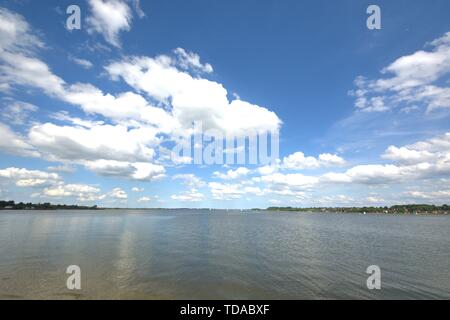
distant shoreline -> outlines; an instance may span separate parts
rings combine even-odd
[[[305,208],[283,207],[270,207],[266,209],[269,211],[278,211],[301,212],[324,212],[347,213],[372,214],[389,215],[395,214],[400,215],[450,215],[450,206],[446,205],[441,206],[424,204],[410,204],[408,205],[396,205],[388,207],[387,206],[383,207],[319,207]]]
[[[193,210],[216,211],[250,211],[254,212],[258,211],[263,212],[293,212],[316,213],[345,213],[366,214],[389,215],[450,215],[450,206],[446,205],[439,206],[435,205],[419,204],[401,205],[397,205],[389,207],[315,207],[307,208],[285,207],[271,207],[263,209],[258,208],[248,209],[222,209],[200,208],[114,208],[100,207],[96,205],[90,206],[68,205],[45,203],[38,203],[38,204],[9,201],[0,201],[0,210],[49,210],[47,211],[56,210]]]

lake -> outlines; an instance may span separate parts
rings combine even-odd
[[[450,299],[450,218],[445,216],[398,216],[319,213],[264,212],[189,210],[101,210],[97,211],[0,211],[0,299]],[[66,268],[74,264],[81,268],[81,290],[68,291]],[[366,268],[371,265],[378,265],[381,269],[381,290],[368,290]]]

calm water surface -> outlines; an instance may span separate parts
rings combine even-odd
[[[391,216],[320,213],[269,213],[180,210],[141,211],[135,210],[111,211],[0,211],[0,299],[261,299],[450,299],[450,217]],[[82,290],[74,292],[66,288],[66,268],[70,265],[79,265],[82,271]],[[376,264],[382,268],[382,290],[369,291],[366,286],[366,267]]]

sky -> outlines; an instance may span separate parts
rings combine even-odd
[[[446,0],[342,1],[236,1],[173,1],[106,0],[48,1],[15,0],[0,2],[0,200],[141,208],[263,208],[271,206],[315,207],[330,206],[385,206],[410,203],[450,204],[450,2]],[[244,140],[255,134],[260,136],[268,132],[277,140],[279,153],[269,161],[237,161],[239,153],[249,156],[254,150],[247,145],[218,148],[218,141],[205,139],[212,133]],[[375,3],[380,9],[381,29],[369,29],[367,8]],[[69,5],[77,5],[80,10],[80,28],[71,28],[67,21],[72,15]],[[186,140],[192,150],[200,150],[204,158],[197,162],[192,154],[175,152]],[[205,160],[212,147],[216,147],[212,155],[218,159],[234,153],[233,162]],[[196,142],[194,135],[203,139]]]

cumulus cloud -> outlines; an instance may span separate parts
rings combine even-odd
[[[36,170],[30,170],[23,168],[9,167],[11,168],[0,169],[0,178],[8,180],[14,182],[17,186],[22,187],[34,187],[41,186],[50,185],[58,183],[61,179],[59,175],[55,173],[49,173],[44,171]]]
[[[126,0],[90,0],[88,1],[91,13],[86,19],[88,31],[90,33],[100,33],[108,43],[119,48],[121,46],[119,38],[119,33],[123,31],[130,31],[133,17],[133,12]],[[142,11],[138,11],[142,16]]]
[[[168,133],[177,127],[176,120],[168,113],[164,109],[151,106],[142,96],[132,92],[121,93],[116,96],[109,94],[105,94],[97,88],[89,84],[74,84],[64,91],[62,99],[72,104],[80,106],[87,114],[98,114],[119,123],[126,121],[137,121],[137,124],[142,123],[152,125],[162,132]]]
[[[184,49],[182,48],[178,48],[173,51],[176,55],[178,60],[177,63],[182,69],[187,70],[192,70],[190,69],[198,70],[202,72],[209,73],[213,72],[213,68],[210,64],[206,63],[207,64],[202,64],[200,61],[200,56],[197,54],[192,52],[188,52]]]
[[[226,184],[214,182],[210,182],[208,185],[210,189],[213,199],[220,200],[231,200],[240,199],[244,193],[244,189],[243,191],[241,184]]]
[[[270,185],[274,185],[285,186],[294,189],[306,189],[311,187],[317,184],[319,180],[317,177],[311,176],[307,176],[302,174],[296,173],[283,174],[281,173],[274,173],[274,174],[262,176],[261,181],[266,183]]]
[[[426,200],[440,200],[446,203],[447,203],[450,198],[450,190],[429,191],[421,191],[415,190],[413,191],[408,191],[404,193],[407,196],[415,199]]]
[[[115,188],[106,195],[114,199],[120,200],[124,200],[128,199],[128,196],[126,192],[120,188]]]
[[[348,205],[354,202],[355,201],[353,198],[346,195],[335,195],[331,196],[324,196],[318,199],[317,198],[317,203],[322,206],[337,206]]]
[[[34,147],[29,144],[25,141],[25,138],[14,132],[7,126],[1,123],[0,124],[0,137],[1,135],[0,144],[0,151],[15,155],[33,157],[38,157],[41,155],[36,151]]]
[[[48,170],[52,172],[72,173],[75,172],[75,168],[74,167],[67,164],[61,164],[63,165],[51,166],[47,167],[47,171]]]
[[[88,185],[80,184],[61,184],[56,186],[51,187],[43,189],[42,195],[46,197],[60,198],[69,197],[76,197],[80,201],[93,201],[100,200],[104,199],[105,195],[99,195],[100,189]]]
[[[408,55],[400,57],[381,71],[383,77],[373,80],[367,79],[361,76],[355,80],[356,89],[349,93],[356,98],[355,105],[358,110],[370,112],[380,112],[390,110],[396,106],[403,106],[402,110],[406,110],[413,104],[423,103],[429,112],[442,108],[450,108],[450,88],[437,85],[439,80],[446,76],[450,73],[450,31],[444,35],[428,44],[429,50],[420,50]]]
[[[101,160],[89,161],[83,164],[90,170],[100,175],[108,176],[127,177],[134,180],[146,181],[150,181],[159,179],[165,177],[165,169],[163,166],[154,164],[147,162],[132,162],[109,160],[99,159]]]
[[[47,123],[33,126],[29,132],[29,142],[41,151],[56,160],[86,160],[90,161],[101,159],[124,161],[148,161],[152,159],[154,155],[154,151],[149,145],[156,144],[157,140],[154,135],[156,133],[151,129],[142,128],[129,130],[125,127],[120,125],[100,125],[89,128],[66,126],[58,126],[51,123]]]
[[[140,203],[145,202],[149,202],[153,200],[151,197],[144,196],[144,197],[139,198],[137,201]]]
[[[65,184],[61,182],[54,186],[45,188],[40,195],[41,197],[56,198],[74,198],[82,202],[92,202],[104,200],[108,199],[114,201],[123,201],[128,199],[127,193],[120,188],[115,188],[109,192],[105,193],[102,193],[100,188],[89,185],[83,184]]]
[[[1,79],[10,87],[16,85],[25,86],[38,89],[52,97],[79,107],[88,115],[105,117],[105,121],[93,121],[72,117],[66,112],[60,112],[51,116],[55,119],[67,123],[63,126],[50,123],[34,124],[29,131],[27,139],[21,139],[17,134],[15,140],[22,148],[14,147],[14,150],[38,149],[45,159],[80,164],[101,174],[110,175],[123,175],[147,179],[157,167],[142,164],[152,160],[155,153],[154,148],[161,143],[160,134],[175,138],[179,134],[184,135],[192,133],[190,126],[193,120],[201,121],[205,130],[212,128],[222,130],[228,134],[244,134],[253,131],[278,130],[281,122],[275,114],[267,109],[239,100],[229,101],[224,87],[219,83],[190,75],[189,71],[202,70],[205,74],[213,70],[210,65],[201,63],[198,55],[180,48],[175,50],[175,57],[163,56],[152,58],[129,58],[110,64],[106,69],[113,79],[122,78],[136,90],[148,94],[152,99],[166,105],[165,108],[152,106],[142,95],[132,92],[114,94],[106,93],[90,84],[84,83],[69,84],[53,73],[46,63],[35,57],[36,51],[45,45],[34,35],[26,21],[22,17],[3,10],[1,14],[5,21],[0,30],[2,37],[0,58],[2,62],[0,73]],[[120,9],[117,14],[127,16],[128,4],[122,1],[91,1],[90,4],[98,8],[97,13],[103,18],[105,12],[116,6]],[[127,18],[112,19],[116,29],[98,25],[99,30],[110,30],[110,40],[114,38],[115,32],[126,26]],[[181,158],[182,164],[192,159]],[[140,6],[136,0],[134,4],[135,9]],[[163,172],[158,166],[158,176]],[[10,133],[4,126],[3,131]]]
[[[450,132],[439,136],[434,137],[424,141],[420,141],[410,145],[400,147],[394,146],[388,147],[382,157],[396,162],[413,164],[424,163],[436,163],[444,161],[450,156]]]
[[[325,174],[321,177],[321,181],[339,183],[358,183],[371,184],[400,183],[406,181],[422,179],[429,179],[450,174],[450,132],[424,141],[420,141],[410,145],[400,147],[392,146],[388,147],[382,156],[383,158],[394,161],[396,164],[383,164],[361,165],[356,166],[343,173],[338,173],[332,172]]]
[[[390,146],[385,152],[382,156],[383,158],[391,160],[398,162],[409,163],[418,163],[431,160],[436,156],[434,154],[427,151],[412,150],[407,147],[401,147],[399,148],[395,146]]]
[[[226,135],[238,136],[248,134],[252,131],[257,132],[277,132],[281,124],[281,120],[272,112],[265,108],[240,100],[229,101],[227,97],[227,91],[222,84],[202,78],[195,78],[188,73],[177,69],[174,60],[168,56],[159,56],[155,58],[145,57],[128,57],[121,61],[112,63],[105,68],[113,80],[123,79],[129,85],[139,91],[145,92],[153,98],[163,103],[170,105],[173,116],[179,124],[185,128],[189,128],[196,121],[201,122],[204,130],[213,129],[218,129]]]
[[[203,200],[204,198],[204,194],[200,193],[197,189],[193,188],[191,190],[183,192],[179,194],[173,195],[172,194],[171,199],[178,201],[185,202],[198,202]]]
[[[240,167],[234,170],[231,169],[226,172],[227,173],[214,172],[213,175],[218,178],[226,180],[240,179],[246,176],[251,172],[248,168],[244,167]]]
[[[38,111],[38,107],[32,104],[25,102],[9,98],[4,98],[2,102],[3,106],[1,112],[1,117],[9,123],[16,125],[23,125],[26,121],[31,113]]]
[[[268,175],[272,174],[276,172],[280,169],[280,160],[279,160],[274,163],[275,164],[263,166],[258,168],[257,169],[256,171],[261,175]]]
[[[126,177],[137,180],[153,180],[164,176],[165,170],[163,166],[151,163],[155,153],[152,147],[158,143],[154,130],[150,128],[137,128],[128,130],[127,127],[121,126],[91,124],[89,128],[78,126],[58,126],[50,123],[34,125],[30,130],[28,136],[29,143],[39,150],[45,158],[51,161],[58,161],[79,164],[100,175]]]
[[[181,180],[183,183],[185,185],[192,188],[197,189],[202,187],[206,184],[205,183],[202,179],[198,177],[193,174],[178,174],[174,176],[173,175],[173,180]]]
[[[81,166],[99,175],[120,177],[144,181],[153,181],[166,175],[165,167],[155,160],[158,150],[164,149],[161,142],[175,142],[178,135],[190,136],[191,122],[200,121],[204,130],[217,129],[226,135],[243,136],[256,132],[278,131],[282,123],[276,114],[267,108],[244,101],[238,96],[230,98],[227,90],[222,84],[205,78],[214,69],[197,54],[181,48],[175,49],[172,54],[153,57],[124,57],[107,65],[105,70],[113,81],[125,81],[133,91],[113,93],[106,92],[89,83],[69,83],[53,73],[48,65],[37,57],[37,51],[45,45],[21,16],[0,8],[0,89],[9,90],[19,86],[38,90],[59,101],[78,107],[87,117],[73,117],[67,112],[59,112],[50,116],[56,123],[32,123],[27,134],[15,132],[9,127],[0,123],[0,150],[18,155],[33,156],[62,163],[47,169],[52,171],[65,172],[65,166]],[[271,165],[251,170],[244,167],[212,174],[227,183],[212,182],[207,184],[214,199],[221,200],[239,199],[248,196],[277,195],[297,201],[308,198],[310,191],[340,184],[358,185],[395,184],[450,175],[449,133],[405,146],[389,146],[381,157],[387,162],[383,164],[363,164],[318,175],[305,175],[289,171],[345,166],[347,161],[335,154],[325,153],[312,157],[298,151]],[[450,33],[429,44],[428,48],[398,59],[384,69],[381,78],[372,80],[361,77],[356,80],[357,89],[352,93],[356,98],[356,107],[364,111],[387,111],[401,103],[405,113],[424,103],[430,111],[449,106],[449,90],[440,81],[450,71],[449,62]],[[90,32],[102,34],[109,43],[120,47],[119,34],[131,28],[133,10],[139,14],[139,1],[90,0],[92,13],[89,19]],[[11,180],[18,187],[42,187],[44,196],[75,197],[79,199],[113,199],[121,201],[127,199],[127,195],[120,187],[103,194],[97,187],[63,183],[58,176],[38,176],[29,172],[22,178],[9,178],[4,171],[2,178]],[[197,190],[207,183],[192,173],[173,176],[187,186],[189,190],[172,196],[173,201],[201,201],[206,197]],[[3,117],[24,124],[37,107],[21,102],[9,100],[10,107],[4,109]],[[431,197],[439,194],[421,190],[413,194]],[[89,68],[93,64],[74,57],[74,62]],[[365,201],[374,203],[382,197],[370,195]],[[193,160],[189,157],[180,157],[177,163],[187,163]],[[111,19],[106,21],[107,11],[117,9]],[[350,199],[334,198],[343,202]]]
[[[0,80],[0,84],[5,84],[8,89],[14,84],[30,86],[38,88],[51,95],[56,95],[61,93],[63,89],[64,81],[52,73],[47,65],[38,59],[34,57],[36,50],[43,48],[44,44],[35,33],[23,17],[4,8],[0,8]]]
[[[20,15],[10,11],[5,8],[0,8],[0,34],[2,35],[0,38],[0,48],[4,51],[15,53],[19,53],[24,52],[31,53],[37,48],[43,48],[44,44],[32,30],[26,20]]]
[[[244,182],[236,183],[224,183],[212,182],[208,184],[210,191],[214,200],[235,200],[240,199],[245,196],[262,196],[267,193],[267,189],[262,189],[261,187],[248,185]]]
[[[341,166],[345,164],[345,160],[342,158],[334,154],[324,153],[326,154],[320,154],[318,158],[310,156],[305,156],[303,152],[297,152],[288,156],[283,159],[282,167],[286,169],[294,170],[311,169],[315,169],[323,167]]]

